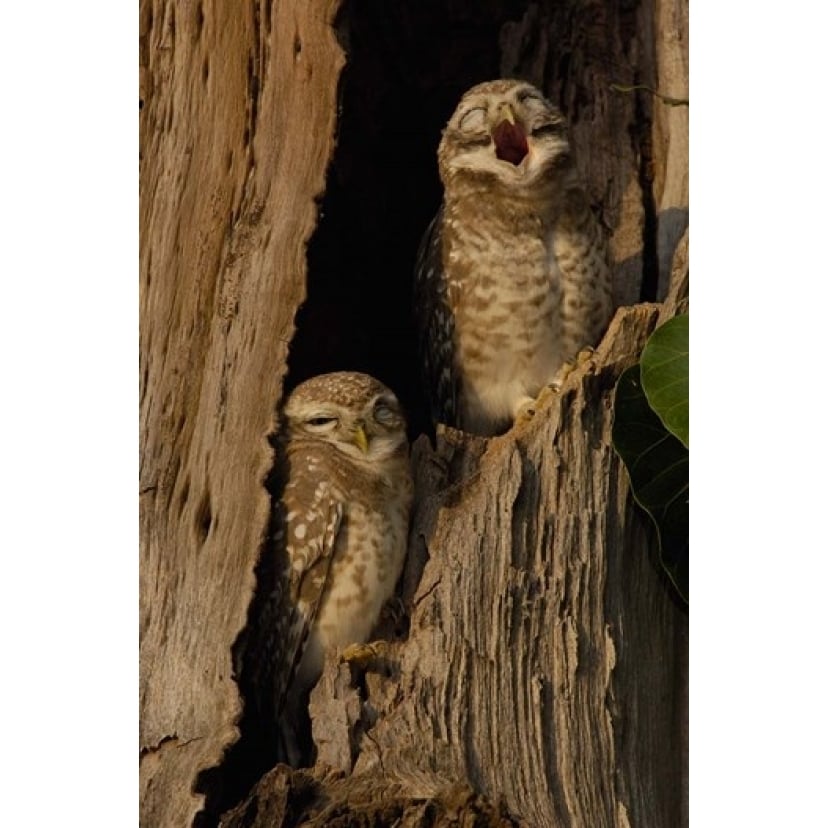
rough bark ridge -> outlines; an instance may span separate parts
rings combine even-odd
[[[533,80],[567,111],[592,200],[611,229],[618,300],[628,304],[665,295],[671,261],[686,293],[687,241],[673,254],[687,224],[687,109],[666,106],[646,91],[612,92],[611,84],[642,84],[672,97],[687,97],[687,4],[682,0],[503,2],[395,4],[358,0],[305,3],[298,0],[254,0],[246,4],[141,1],[141,316],[140,349],[141,399],[141,824],[148,826],[188,826],[205,804],[196,782],[236,741],[243,702],[232,674],[231,649],[245,625],[268,524],[270,497],[263,483],[274,463],[269,443],[294,333],[294,317],[318,274],[307,273],[305,248],[319,221],[317,206],[331,156],[338,187],[363,191],[356,158],[378,112],[400,111],[355,107],[349,140],[333,156],[338,104],[360,98],[362,87],[337,98],[343,54],[333,30],[336,14],[357,52],[377,37],[388,72],[364,65],[360,85],[375,77],[383,106],[396,84],[446,103],[431,128],[436,137],[461,90],[482,79],[454,43],[472,54],[490,30],[474,21],[487,13],[500,29],[500,72]],[[658,826],[686,824],[686,614],[673,604],[652,560],[649,528],[632,507],[623,470],[608,444],[613,383],[660,319],[676,310],[672,303],[621,309],[596,356],[572,374],[560,395],[547,398],[533,421],[487,443],[445,431],[434,449],[422,438],[414,449],[419,498],[401,596],[407,615],[397,637],[391,624],[377,633],[392,639],[370,672],[356,676],[332,656],[310,703],[319,762],[307,771],[272,770],[222,821],[224,825],[427,825]],[[372,145],[367,161],[376,163],[373,218],[409,209],[419,227],[436,205],[416,200],[418,188],[395,190],[396,154],[375,155]],[[393,328],[395,291],[372,290],[371,277],[359,282],[358,297],[378,295],[376,313]],[[306,329],[302,372],[315,373],[339,367],[316,360],[312,342],[326,331]],[[334,282],[358,277],[337,264],[338,241],[318,257]],[[376,279],[406,289],[411,267],[383,271],[378,262]],[[409,365],[381,376],[392,387],[410,388]],[[350,319],[346,308],[337,319],[347,348]],[[389,32],[417,32],[399,50]],[[356,369],[357,351],[336,354]],[[321,318],[308,299],[306,319]]]
[[[244,624],[254,585],[254,569],[268,522],[270,499],[262,484],[273,463],[267,436],[273,430],[295,310],[305,297],[305,245],[317,222],[315,199],[324,190],[324,174],[334,143],[337,78],[344,60],[331,28],[337,2],[257,2],[242,4],[148,0],[141,3],[141,284],[140,288],[141,456],[141,667],[140,671],[141,817],[146,826],[189,825],[204,800],[192,792],[199,771],[218,763],[226,747],[236,739],[241,703],[232,675],[231,646]]]

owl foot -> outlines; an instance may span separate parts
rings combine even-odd
[[[537,399],[526,396],[519,399],[513,409],[513,419],[515,424],[521,423],[532,419],[535,415],[537,408]]]
[[[594,356],[595,350],[592,346],[586,346],[580,350],[576,356],[575,361],[575,366],[580,366],[585,364]]]
[[[586,364],[591,359],[594,354],[594,348],[587,346],[580,350],[574,359],[565,361],[560,367],[548,387],[554,392],[558,393],[571,373],[576,369]]]
[[[385,659],[389,651],[389,642],[382,640],[372,642],[348,645],[343,651],[341,657],[341,661],[365,670],[375,666],[379,662]]]

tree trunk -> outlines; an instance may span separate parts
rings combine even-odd
[[[317,222],[316,198],[324,191],[324,173],[334,144],[337,78],[344,60],[331,26],[337,3],[180,3],[148,0],[141,5],[142,104],[141,117],[141,465],[141,606],[140,723],[142,824],[188,826],[204,802],[192,789],[200,771],[220,763],[224,750],[235,741],[242,704],[232,673],[231,646],[245,623],[255,581],[254,572],[268,523],[270,498],[262,484],[274,462],[266,437],[273,431],[296,307],[305,299],[305,246]]]
[[[141,684],[141,823],[150,826],[229,825],[481,824],[667,826],[686,824],[686,613],[674,600],[654,560],[654,534],[632,503],[625,473],[609,444],[614,382],[636,359],[647,336],[687,293],[687,107],[667,105],[646,90],[613,91],[639,85],[679,99],[687,96],[687,7],[682,0],[596,3],[486,1],[401,3],[275,0],[238,4],[147,0],[141,4]],[[400,595],[404,613],[376,632],[390,641],[371,670],[356,677],[332,655],[310,701],[318,763],[303,771],[235,763],[256,724],[242,721],[243,700],[233,674],[232,649],[246,624],[269,526],[275,411],[285,391],[312,374],[344,367],[373,373],[397,391],[410,413],[413,437],[427,430],[409,319],[411,274],[418,238],[439,202],[434,150],[442,127],[465,87],[498,75],[526,77],[566,111],[591,198],[612,232],[617,300],[623,305],[664,297],[674,260],[673,293],[667,304],[621,307],[595,357],[572,373],[560,394],[547,396],[533,421],[491,441],[440,430],[434,450],[425,435],[413,445],[417,501]]]

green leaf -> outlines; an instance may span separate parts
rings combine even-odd
[[[612,442],[628,470],[635,499],[654,521],[658,532],[661,561],[670,578],[686,602],[689,598],[689,452],[687,447],[665,428],[659,417],[653,412],[643,391],[639,365],[634,365],[620,376],[616,389]]]
[[[681,315],[673,318],[655,331],[647,342],[641,357],[641,378],[643,389],[650,406],[654,410],[668,430],[677,437],[689,448],[689,315]]]

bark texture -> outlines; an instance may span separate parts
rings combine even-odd
[[[305,296],[305,247],[318,219],[315,199],[323,192],[326,168],[334,145],[337,80],[344,58],[331,28],[336,2],[225,3],[148,0],[141,3],[141,280],[140,291],[141,453],[140,716],[142,825],[187,826],[203,805],[203,797],[192,792],[199,772],[218,763],[226,747],[235,741],[242,702],[232,677],[231,646],[244,625],[255,581],[254,572],[269,519],[270,499],[263,483],[273,463],[267,436],[273,431],[295,311]],[[296,123],[313,126],[297,132]]]
[[[268,440],[283,391],[311,374],[342,367],[370,371],[396,389],[418,418],[417,368],[404,345],[377,347],[392,329],[405,341],[411,268],[419,235],[439,201],[433,156],[439,132],[464,88],[499,73],[533,80],[566,111],[592,199],[612,233],[617,297],[624,304],[665,296],[672,266],[674,289],[666,304],[621,308],[594,358],[574,371],[560,394],[547,396],[534,419],[489,442],[445,430],[413,446],[418,496],[399,612],[376,633],[389,640],[365,674],[331,658],[310,702],[318,764],[300,772],[281,767],[248,781],[249,797],[200,814],[201,824],[239,825],[420,825],[669,826],[686,824],[686,612],[674,603],[653,559],[653,533],[631,502],[626,476],[609,443],[614,382],[661,320],[687,305],[687,107],[668,107],[647,91],[617,92],[611,85],[643,85],[670,96],[687,98],[687,5],[683,0],[406,3],[258,0],[245,4],[145,0],[141,4],[141,260],[140,405],[141,480],[140,736],[141,824],[147,826],[190,826],[219,788],[228,750],[238,741],[243,702],[232,672],[232,646],[247,623],[258,559],[265,551],[271,496],[264,484],[275,460]],[[348,247],[373,235],[376,245]]]

